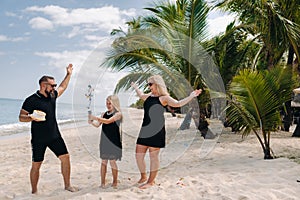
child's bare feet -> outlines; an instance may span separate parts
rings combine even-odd
[[[153,186],[155,183],[146,183],[140,186],[138,187],[141,189],[146,189]]]
[[[66,187],[65,190],[72,192],[76,192],[80,190],[78,188],[73,186],[68,186],[70,187]]]
[[[117,181],[116,183],[112,183],[112,185],[111,186],[115,189],[117,189]]]
[[[139,184],[143,183],[147,181],[147,177],[141,177],[139,181],[138,182]]]

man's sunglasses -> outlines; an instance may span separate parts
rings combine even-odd
[[[53,88],[57,86],[57,84],[51,84],[46,82],[46,84],[51,86]]]

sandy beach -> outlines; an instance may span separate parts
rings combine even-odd
[[[271,147],[277,158],[270,160],[264,160],[262,149],[255,136],[250,134],[247,138],[242,139],[241,135],[233,133],[228,129],[223,129],[219,122],[215,120],[210,120],[210,128],[219,135],[214,139],[204,140],[193,124],[189,130],[179,131],[177,129],[184,118],[172,117],[170,113],[166,113],[167,145],[161,152],[161,165],[155,186],[144,190],[139,189],[136,183],[139,177],[134,155],[135,143],[142,119],[143,110],[129,109],[124,114],[124,122],[122,126],[123,134],[123,156],[122,161],[118,161],[119,171],[119,182],[117,190],[109,186],[112,181],[111,172],[108,168],[107,181],[107,188],[100,188],[100,178],[99,139],[100,129],[91,126],[67,129],[61,131],[69,150],[71,157],[71,180],[73,185],[79,187],[80,191],[73,193],[64,190],[59,161],[51,151],[47,150],[41,170],[37,196],[30,194],[29,172],[31,165],[30,135],[0,139],[0,146],[1,161],[0,170],[0,199],[74,199],[78,200],[135,199],[184,199],[249,200],[270,199],[287,200],[300,199],[300,184],[295,180],[300,179],[300,138],[291,137],[292,132],[277,132],[272,134],[271,141]]]

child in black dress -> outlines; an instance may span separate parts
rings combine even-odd
[[[102,129],[100,139],[100,146],[99,144],[100,152],[100,158],[102,159],[100,173],[101,171],[101,187],[104,188],[105,186],[105,180],[107,169],[107,164],[109,160],[112,171],[113,180],[112,187],[116,188],[117,186],[118,178],[117,180],[118,174],[118,168],[116,162],[117,160],[121,160],[122,154],[122,149],[121,136],[120,125],[122,117],[122,113],[121,113],[119,100],[116,95],[112,95],[107,97],[106,102],[107,111],[100,117],[92,116],[94,115],[89,115],[89,123],[98,128],[102,123]],[[95,120],[98,123],[94,123]]]

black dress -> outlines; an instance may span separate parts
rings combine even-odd
[[[161,103],[158,97],[149,96],[145,101],[144,104],[144,116],[142,126],[137,140],[137,144],[153,147],[164,148],[165,146],[165,138],[166,134],[165,129],[165,122],[164,115],[165,109]]]
[[[119,120],[109,124],[102,124],[102,128],[99,147],[100,149],[100,158],[104,160],[121,160],[122,154],[122,146],[120,128],[119,130],[120,124],[120,120]],[[114,115],[115,113],[108,114],[108,112],[106,112],[103,116],[103,118],[108,119]]]

